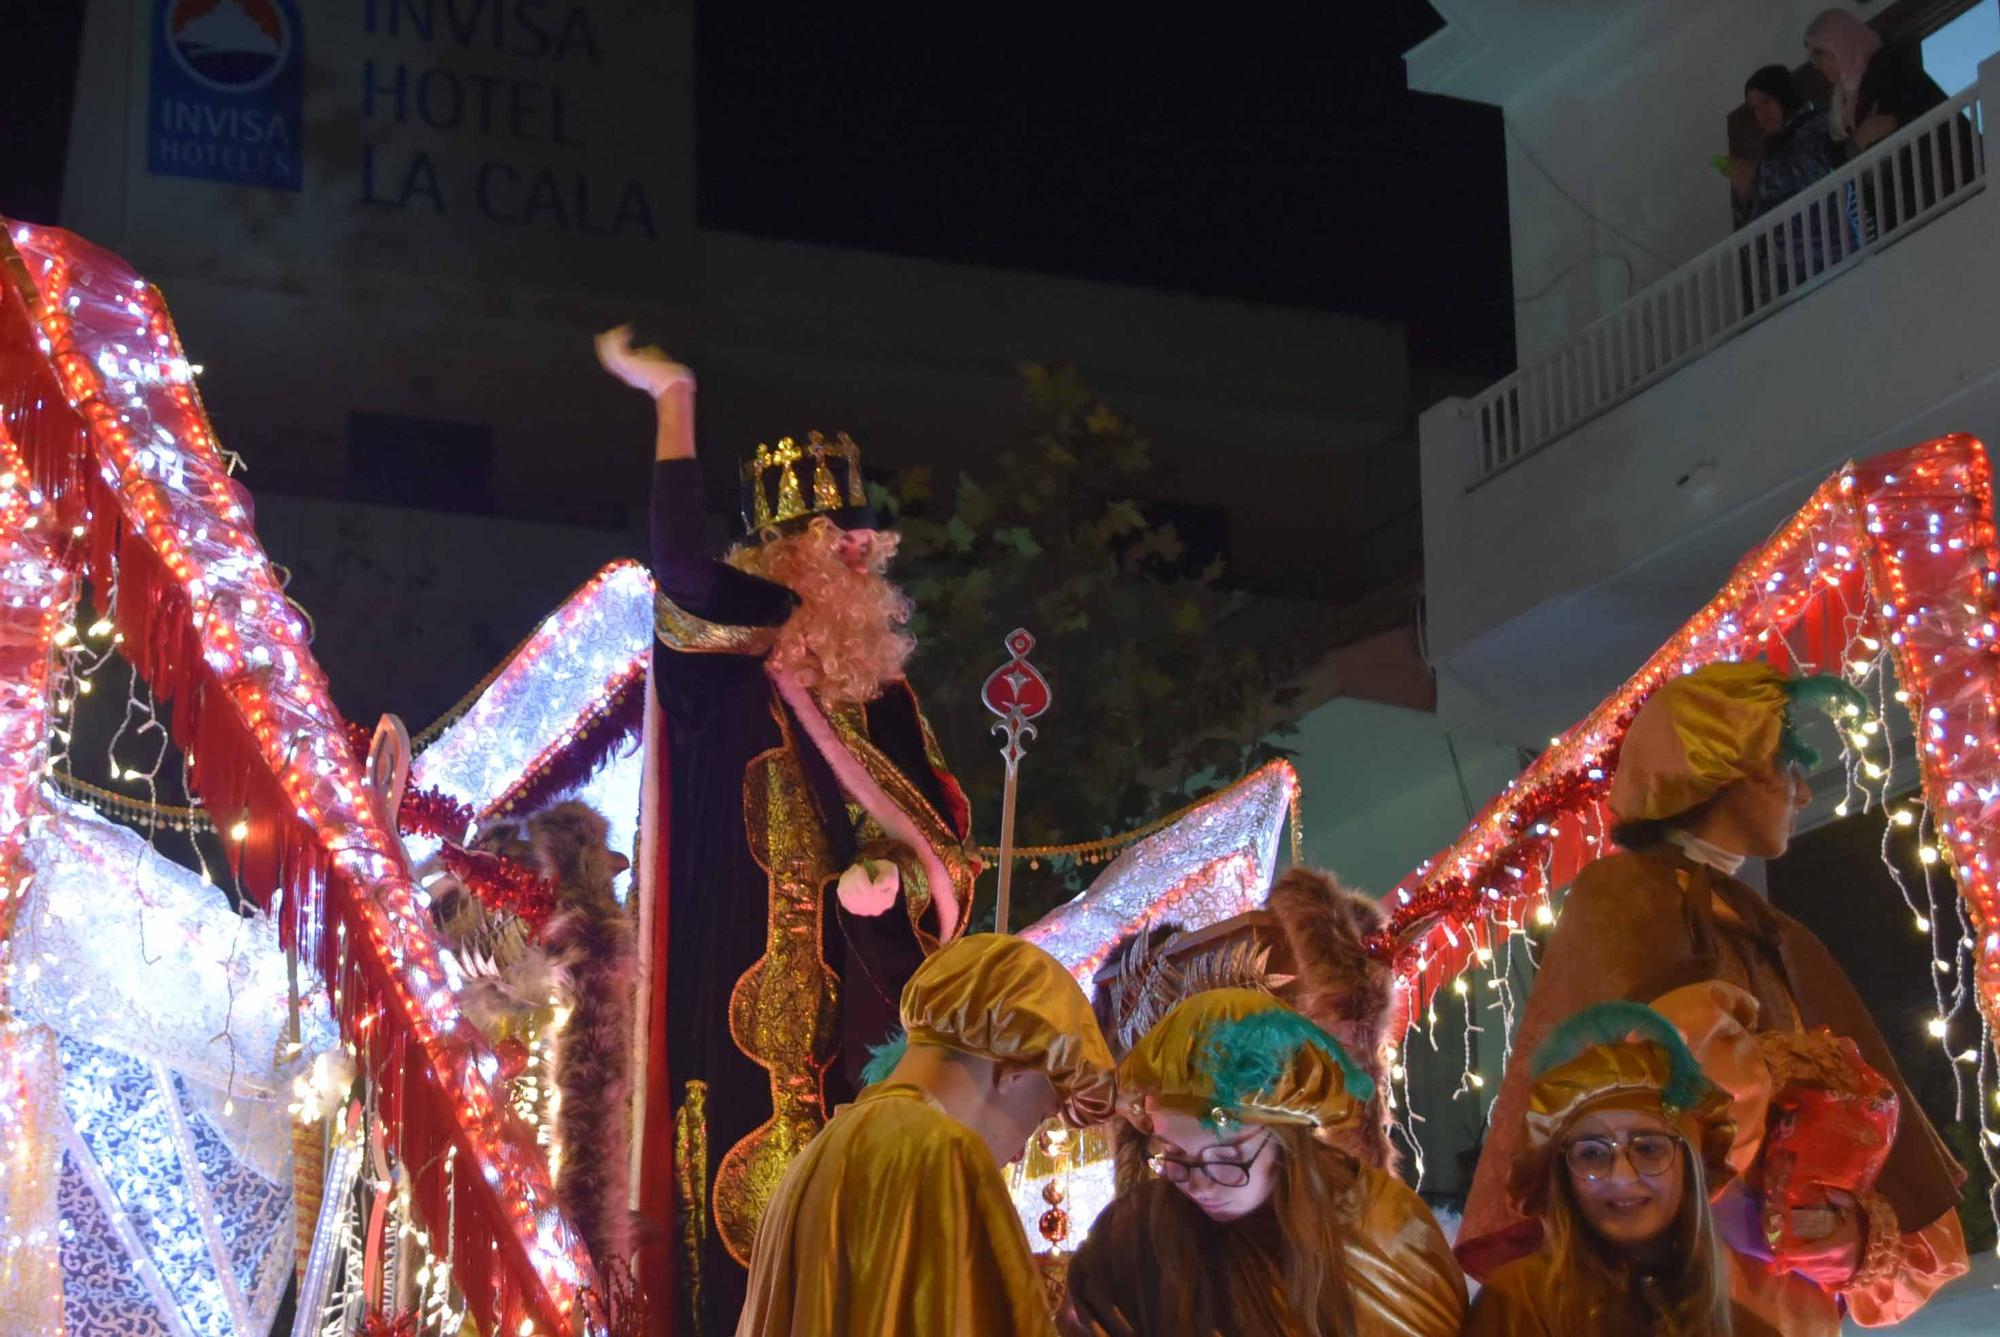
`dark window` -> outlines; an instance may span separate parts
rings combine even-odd
[[[494,437],[492,425],[358,412],[348,416],[349,471],[346,496],[350,501],[486,515],[493,511]]]

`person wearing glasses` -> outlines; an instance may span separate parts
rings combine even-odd
[[[1359,1332],[1445,1337],[1458,1332],[1466,1309],[1464,1279],[1429,1209],[1400,1179],[1333,1145],[1366,1118],[1373,1082],[1330,1034],[1261,990],[1224,988],[1194,993],[1171,1009],[1137,1042],[1119,1066],[1120,1108],[1134,1134],[1147,1139],[1146,1173],[1107,1205],[1070,1263],[1062,1330],[1074,1337],[1124,1337],[1168,1333],[1303,1337]]]
[[[1531,1055],[1562,1020],[1598,1003],[1624,999],[1645,1003],[1668,1016],[1691,1039],[1721,1025],[1720,994],[1740,1000],[1738,1025],[1747,1037],[1825,1032],[1853,1041],[1860,1058],[1893,1087],[1902,1114],[1879,1176],[1868,1193],[1830,1192],[1819,1219],[1797,1232],[1812,1244],[1772,1261],[1732,1248],[1738,1299],[1785,1333],[1837,1332],[1842,1310],[1867,1327],[1900,1322],[1969,1265],[1956,1207],[1964,1175],[1901,1078],[1896,1060],[1858,992],[1831,953],[1805,926],[1774,907],[1737,874],[1747,859],[1781,857],[1809,793],[1804,772],[1818,762],[1794,715],[1814,705],[1856,731],[1865,723],[1865,702],[1853,688],[1834,678],[1792,679],[1765,662],[1711,663],[1657,686],[1626,729],[1607,798],[1619,850],[1588,865],[1571,885],[1521,1015],[1456,1244],[1459,1261],[1476,1278],[1537,1248],[1543,1230],[1508,1194],[1509,1172],[1530,1132]],[[1738,1167],[1753,1203],[1762,1193],[1755,1141],[1740,1150]],[[1717,1071],[1710,1075],[1739,1099],[1750,1087]]]
[[[1614,1001],[1587,1009],[1562,1024],[1534,1054],[1524,1137],[1509,1170],[1509,1194],[1521,1211],[1542,1224],[1542,1249],[1494,1270],[1473,1303],[1464,1331],[1471,1337],[1582,1333],[1737,1334],[1773,1332],[1749,1316],[1732,1313],[1728,1256],[1710,1209],[1709,1195],[1729,1179],[1735,1132],[1728,1095],[1710,1082],[1672,1022],[1644,1005]]]

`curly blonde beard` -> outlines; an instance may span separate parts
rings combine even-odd
[[[916,643],[903,629],[911,614],[910,600],[884,575],[900,541],[895,534],[883,531],[855,531],[851,537],[865,544],[861,569],[851,568],[838,551],[845,533],[822,516],[800,532],[732,550],[727,560],[741,570],[786,586],[799,596],[800,605],[782,626],[768,663],[830,704],[856,704],[876,699],[887,684],[900,677]]]

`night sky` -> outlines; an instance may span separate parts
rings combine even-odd
[[[1438,26],[1422,0],[1323,6],[1310,18],[1289,7],[1221,6],[1098,17],[1018,5],[990,9],[985,26],[967,26],[967,8],[928,6],[890,17],[847,6],[710,3],[696,6],[700,223],[716,229],[1403,319],[1418,363],[1498,374],[1512,368],[1511,310],[1501,122],[1497,110],[1407,92],[1400,53]],[[50,221],[58,206],[82,4],[16,6],[8,27],[21,77],[0,81],[0,213]]]
[[[1314,7],[1208,5],[1097,17],[1027,6],[995,7],[996,22],[968,28],[962,7],[933,7],[928,18],[868,16],[855,6],[821,6],[786,14],[767,6],[713,3],[696,7],[700,221],[705,227],[1406,319],[1418,361],[1497,373],[1512,369],[1512,315],[1502,127],[1497,109],[1408,92],[1400,54],[1440,25],[1422,0]]]

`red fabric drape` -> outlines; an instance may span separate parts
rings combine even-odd
[[[669,1079],[666,1026],[667,1006],[669,824],[668,753],[664,737],[664,720],[649,680],[646,684],[646,798],[653,820],[650,845],[644,856],[650,864],[652,912],[645,1062],[645,1121],[640,1131],[640,1212],[649,1224],[639,1255],[639,1279],[649,1299],[648,1337],[672,1337],[679,1315],[676,1266],[679,1253],[679,1229],[674,1170],[674,1093]]]

